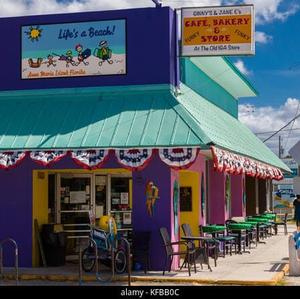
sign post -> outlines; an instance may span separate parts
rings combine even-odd
[[[254,29],[255,25],[254,16],[254,5],[239,5],[237,6],[209,7],[193,8],[182,8],[182,47],[181,56],[229,56],[236,55],[255,55]]]

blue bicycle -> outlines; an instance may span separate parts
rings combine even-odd
[[[95,243],[90,241],[88,247],[84,249],[81,259],[82,259],[82,267],[84,271],[88,272],[92,271],[96,264],[96,260],[98,257],[98,272],[100,276],[101,274],[101,279],[106,281],[111,279],[113,275],[113,272],[120,274],[124,273],[127,267],[126,249],[119,235],[115,235],[94,227],[91,229],[91,233],[90,237],[94,240],[97,246],[97,258],[95,252]]]

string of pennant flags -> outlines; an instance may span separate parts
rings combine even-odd
[[[91,150],[71,150],[33,151],[20,151],[0,152],[0,168],[5,169],[10,169],[15,167],[23,161],[28,156],[35,162],[42,166],[47,167],[60,160],[69,154],[73,161],[80,166],[87,169],[95,169],[100,168],[109,156],[109,149],[99,149]],[[134,171],[143,169],[148,165],[154,153],[155,149],[142,148],[144,149],[117,149],[113,150],[119,164],[128,169]],[[178,169],[188,168],[196,159],[199,151],[197,148],[164,148],[162,149],[158,149],[159,156],[164,163],[173,168]]]
[[[213,155],[214,167],[215,171],[224,172],[231,174],[245,174],[249,176],[264,179],[270,179],[279,180],[283,179],[283,175],[280,169],[263,163],[228,151],[214,147],[211,147]]]
[[[158,152],[159,159],[173,169],[183,169],[187,168],[194,163],[199,153],[200,148],[192,148],[184,147],[182,148],[169,148],[151,149],[147,148],[131,149],[117,149],[113,150],[105,149],[75,150],[60,150],[38,151],[12,151],[0,152],[0,168],[5,169],[11,169],[18,165],[28,156],[35,162],[45,167],[48,167],[64,158],[65,156],[70,155],[73,161],[80,166],[86,169],[95,169],[100,168],[109,157],[109,152],[113,151],[119,164],[123,167],[132,171],[136,171],[144,169],[152,159],[154,152]],[[231,174],[243,174],[264,179],[270,179],[281,180],[283,175],[280,169],[268,165],[243,156],[238,155],[216,147],[211,147],[215,171],[224,172]]]

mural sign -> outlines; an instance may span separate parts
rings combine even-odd
[[[195,8],[182,8],[182,56],[195,56],[234,55],[254,55],[255,51],[254,32],[254,5],[239,5],[237,6],[209,7]]]
[[[21,30],[22,46],[22,79],[56,78],[61,77],[95,76],[108,75],[117,75],[126,74],[126,20],[118,20],[87,22],[22,26]]]

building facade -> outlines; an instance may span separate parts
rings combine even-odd
[[[268,192],[272,179],[281,179],[283,171],[290,171],[249,129],[238,121],[238,98],[256,95],[254,88],[225,57],[179,58],[178,39],[178,18],[175,11],[167,7],[25,17],[1,19],[1,35],[10,45],[3,67],[0,83],[0,129],[0,180],[1,188],[0,211],[0,239],[11,237],[18,242],[20,249],[20,265],[24,267],[39,266],[40,262],[37,238],[34,227],[34,219],[41,225],[51,223],[63,224],[69,238],[70,253],[76,246],[76,236],[87,232],[88,214],[93,214],[96,218],[108,214],[115,216],[119,232],[126,234],[130,231],[150,231],[151,269],[158,270],[164,266],[164,251],[158,228],[167,227],[173,241],[180,239],[181,231],[180,225],[188,222],[196,235],[201,224],[212,223],[222,224],[231,217],[257,214],[269,208]],[[12,263],[13,257],[7,252],[6,263]],[[178,260],[174,260],[173,267],[178,267]]]

